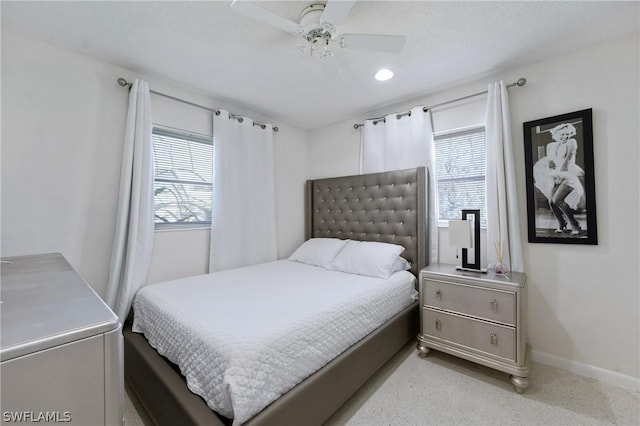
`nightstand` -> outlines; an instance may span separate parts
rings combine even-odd
[[[526,274],[512,272],[508,277],[497,275],[491,271],[487,273],[465,272],[457,270],[454,265],[436,264],[420,270],[420,330],[417,347],[421,356],[426,356],[430,349],[438,350],[511,374],[510,380],[519,394],[528,386],[529,362],[529,349],[526,337]]]

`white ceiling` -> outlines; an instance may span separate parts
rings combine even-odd
[[[639,31],[639,2],[571,2],[361,1],[357,2],[340,27],[341,32],[406,35],[407,41],[402,54],[379,53],[336,48],[336,54],[343,76],[343,83],[330,82],[322,73],[317,58],[299,54],[296,50],[303,40],[230,10],[230,0],[202,2],[111,1],[103,2],[1,2],[2,25],[15,30],[143,74],[164,77],[198,88],[214,98],[272,117],[277,121],[305,129],[313,129],[387,105],[435,92],[485,74],[498,72],[576,50],[591,44]],[[261,6],[298,23],[300,12],[314,1],[260,1]],[[382,83],[373,80],[374,71],[382,67],[391,68],[396,74],[392,80]]]

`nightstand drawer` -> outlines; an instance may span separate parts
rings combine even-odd
[[[510,360],[515,360],[515,329],[508,327],[445,313],[424,308],[422,322],[422,333],[427,336],[459,344],[471,349],[481,351]]]
[[[423,282],[422,301],[423,305],[446,310],[511,325],[516,325],[515,309],[516,303],[515,293],[460,284],[454,284],[426,278]]]

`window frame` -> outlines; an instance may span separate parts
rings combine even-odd
[[[214,145],[213,136],[159,124],[154,122],[152,125],[152,144],[154,147],[154,155],[153,159],[154,165],[154,231],[179,231],[203,229],[210,229],[211,225],[211,220],[207,221],[187,222],[176,222],[164,223],[156,222],[156,214],[155,191],[156,183],[160,182],[165,183],[177,183],[201,185],[210,187],[213,191],[214,155],[213,147]],[[199,143],[211,146],[211,181],[207,182],[200,182],[183,179],[178,179],[158,178],[155,173],[156,165],[156,155],[155,144],[153,140],[156,135],[187,141],[189,143]]]
[[[485,216],[486,214],[486,127],[484,123],[479,123],[477,124],[435,132],[432,135],[434,150],[434,158],[437,142],[437,138],[443,138],[450,135],[454,135],[462,133],[471,132],[482,130],[484,134],[485,142],[485,156],[484,160],[485,168],[484,178],[485,186],[484,184],[485,202]],[[437,221],[437,228],[449,228],[448,219],[442,220],[439,215],[440,211],[438,207],[437,212],[438,216]],[[439,180],[437,173],[438,166],[435,166],[436,171],[435,175],[436,195],[439,204],[439,193],[438,188]],[[481,220],[481,229],[486,229],[486,219],[484,224]]]

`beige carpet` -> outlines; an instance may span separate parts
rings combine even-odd
[[[640,394],[550,367],[534,363],[531,369],[530,384],[523,394],[517,394],[509,382],[508,375],[455,357],[433,351],[424,359],[418,356],[412,342],[407,345],[326,422],[326,426],[349,425],[381,426],[386,425],[503,425],[598,425],[603,424],[640,425]],[[128,388],[125,404],[125,425],[153,425]]]

